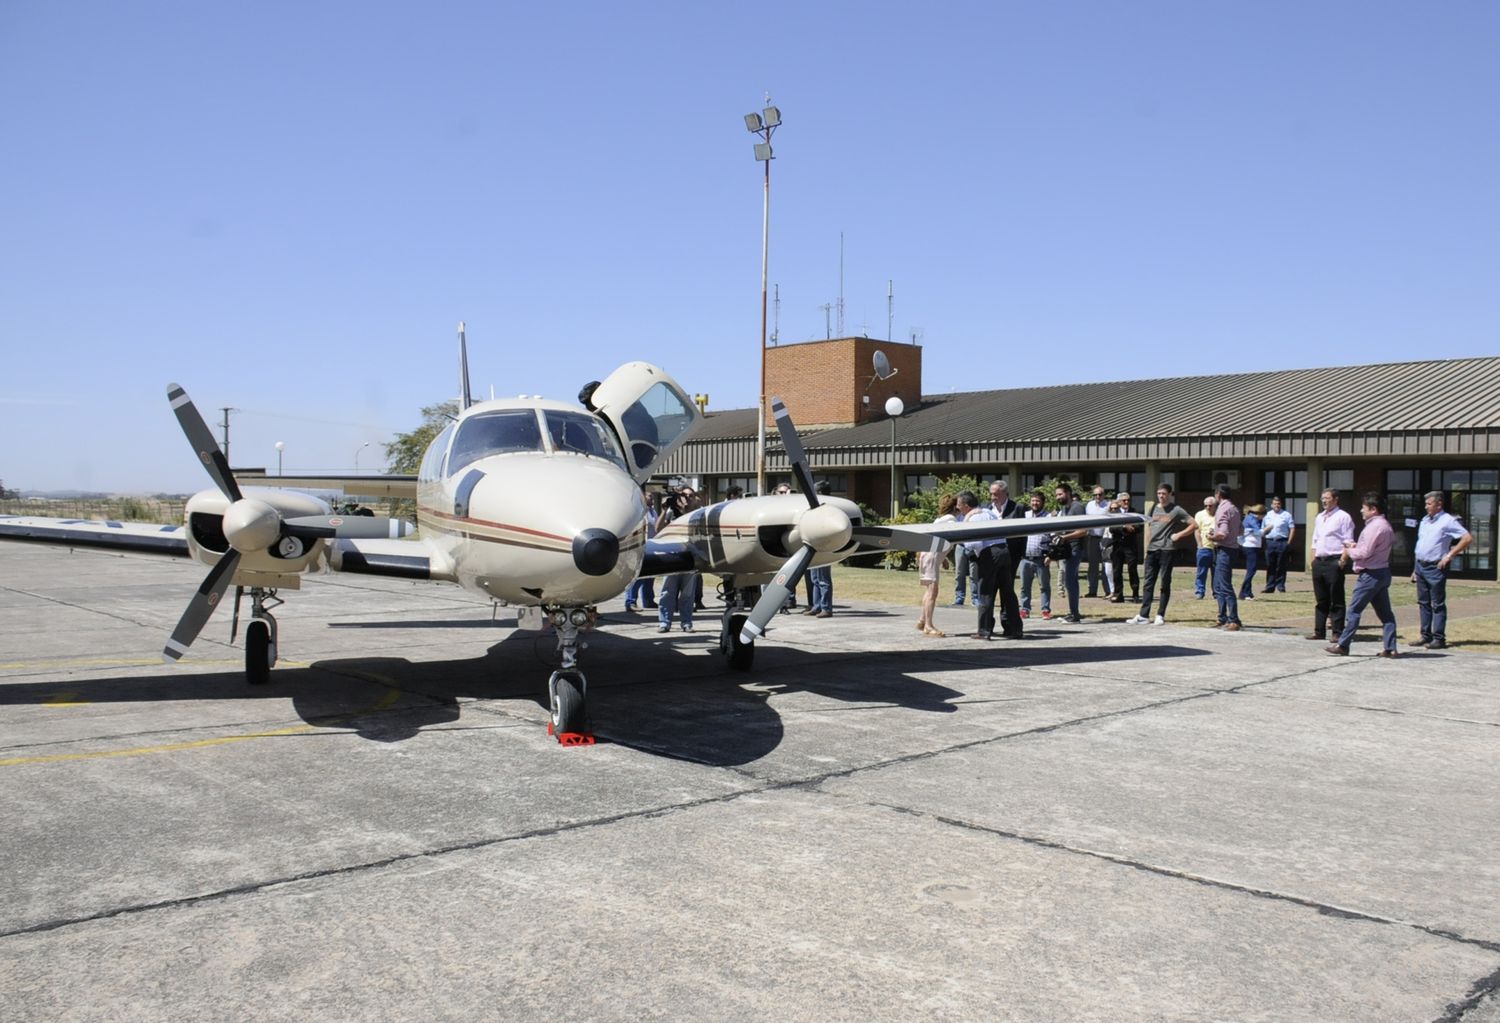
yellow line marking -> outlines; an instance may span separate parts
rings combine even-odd
[[[48,706],[74,706],[81,705],[91,702],[80,698],[81,694],[74,692],[61,692],[49,696],[43,703]]]
[[[336,726],[354,717],[386,709],[398,701],[403,692],[392,685],[375,704],[361,711],[277,730],[256,732],[194,741],[130,749],[19,757],[0,759],[0,767],[18,766],[135,756],[208,748],[251,740],[305,734]],[[63,696],[77,694],[57,694]]]
[[[86,752],[0,759],[0,767],[28,765],[120,757],[170,752],[211,747],[249,740],[300,734],[314,731],[317,726],[304,724],[280,730],[260,732],[180,743],[124,750]]]

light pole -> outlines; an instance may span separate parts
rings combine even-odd
[[[356,475],[359,471],[359,456],[363,449],[369,447],[372,442],[366,441],[360,447],[356,449],[354,456],[354,471]]]
[[[892,395],[885,403],[885,411],[890,418],[891,430],[891,445],[890,449],[891,471],[890,483],[891,489],[891,516],[894,517],[898,511],[898,496],[896,454],[896,421],[904,411],[904,404],[901,398]]]
[[[282,441],[277,441],[274,446],[278,456],[278,477],[282,475],[282,457],[286,444]]]
[[[767,95],[767,105],[760,114],[751,113],[743,116],[747,129],[764,140],[754,145],[755,159],[764,163],[763,224],[761,308],[760,391],[758,410],[757,494],[766,493],[765,459],[766,443],[766,353],[767,331],[770,176],[770,167],[773,157],[771,139],[775,129],[782,123],[779,108],[770,105]]]

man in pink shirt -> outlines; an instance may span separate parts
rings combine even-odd
[[[1361,510],[1365,525],[1357,541],[1345,541],[1342,561],[1351,561],[1358,578],[1347,611],[1346,624],[1336,643],[1327,647],[1327,653],[1340,656],[1347,655],[1365,607],[1372,605],[1383,627],[1383,648],[1379,656],[1393,658],[1397,656],[1396,620],[1390,605],[1389,592],[1391,582],[1390,555],[1394,533],[1383,513],[1383,497],[1373,492],[1364,495]]]

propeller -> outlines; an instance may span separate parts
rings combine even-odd
[[[245,496],[234,477],[228,463],[199,411],[180,384],[168,384],[168,399],[183,432],[217,488],[231,502],[223,517],[223,531],[230,548],[214,565],[188,605],[162,652],[168,663],[179,660],[200,633],[232,581],[244,554],[260,552],[279,544],[284,556],[298,557],[309,542],[325,538],[351,539],[396,538],[409,534],[413,527],[404,520],[367,516],[312,515],[283,518],[273,505],[257,498]]]
[[[772,397],[772,409],[778,430],[800,490],[809,503],[809,509],[801,514],[792,528],[791,539],[800,544],[767,586],[744,623],[740,636],[742,643],[750,644],[763,633],[769,622],[796,588],[815,554],[840,549],[848,543],[852,532],[852,524],[847,514],[835,505],[821,503],[815,490],[804,452],[789,412],[779,397]]]

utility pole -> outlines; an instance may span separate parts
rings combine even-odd
[[[222,446],[226,464],[230,464],[229,452],[230,450],[230,439],[229,435],[230,421],[230,413],[238,411],[238,409],[229,407],[222,407],[223,419],[221,425],[223,432]]]
[[[770,169],[773,152],[771,142],[775,129],[782,124],[780,108],[770,105],[770,95],[766,94],[766,106],[760,114],[751,113],[744,116],[744,123],[750,132],[759,136],[763,141],[754,145],[755,159],[764,164],[761,300],[760,365],[760,396],[758,409],[757,476],[757,494],[764,494],[766,490],[766,475],[765,471],[767,398],[766,393],[766,374],[769,237]]]

